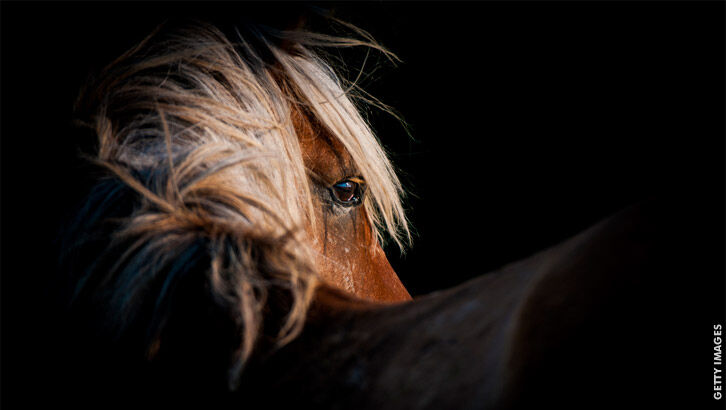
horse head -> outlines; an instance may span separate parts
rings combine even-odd
[[[281,347],[299,334],[314,296],[330,291],[358,304],[405,301],[411,298],[386,259],[381,244],[385,235],[402,246],[410,236],[401,201],[402,187],[382,147],[351,99],[356,84],[343,85],[332,68],[312,51],[312,46],[366,46],[385,50],[371,41],[317,36],[302,32],[277,32],[265,34],[252,28],[232,39],[210,25],[164,25],[103,70],[97,83],[90,86],[79,101],[79,112],[88,112],[88,124],[98,137],[98,150],[90,159],[105,172],[79,216],[69,240],[84,258],[68,252],[74,306],[100,314],[96,321],[114,337],[136,338],[131,344],[142,346],[149,360],[163,355],[167,345],[176,344],[180,313],[193,299],[229,319],[232,364],[228,381],[233,385],[263,333]]]

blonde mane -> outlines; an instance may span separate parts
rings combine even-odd
[[[301,32],[278,33],[277,39],[255,31],[230,41],[221,31],[208,25],[198,24],[178,30],[159,29],[107,67],[98,82],[83,98],[95,111],[91,124],[98,138],[98,152],[93,160],[133,191],[137,201],[132,213],[119,220],[110,246],[120,254],[109,271],[84,273],[95,276],[96,288],[80,291],[102,292],[119,331],[140,320],[137,306],[142,298],[155,298],[154,318],[150,318],[146,352],[152,357],[163,347],[164,305],[188,252],[200,252],[208,257],[207,276],[215,302],[229,310],[242,334],[230,371],[230,382],[233,387],[263,328],[263,316],[272,290],[290,295],[289,309],[277,329],[276,342],[284,345],[300,333],[318,280],[305,227],[317,225],[311,194],[310,178],[303,162],[299,139],[290,114],[295,109],[304,109],[347,149],[369,189],[363,206],[378,235],[387,234],[400,246],[410,238],[401,200],[402,187],[381,145],[351,100],[351,89],[313,49],[317,47],[365,46],[383,50],[363,32],[356,31],[361,39],[334,37]],[[95,281],[79,280],[79,289]],[[149,296],[149,288],[159,292]]]

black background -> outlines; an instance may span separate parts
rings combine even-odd
[[[724,268],[724,3],[375,3],[324,4],[339,17],[362,27],[403,60],[396,67],[379,57],[377,69],[361,81],[365,89],[396,109],[410,125],[412,139],[393,118],[371,111],[371,123],[394,160],[408,191],[407,206],[415,234],[413,246],[402,257],[394,247],[387,247],[389,258],[411,293],[417,295],[449,287],[555,244],[628,205],[652,197],[687,203],[710,223],[699,227],[693,241],[701,242],[708,272],[684,272],[684,276],[708,275],[713,281],[710,316],[702,321],[723,320]],[[276,11],[292,14],[301,6],[278,3],[271,7],[226,3],[42,3],[26,4],[2,2],[2,322],[3,400],[23,395],[22,384],[43,374],[42,363],[33,362],[32,349],[52,349],[52,336],[43,332],[44,303],[41,290],[55,267],[55,240],[59,229],[88,188],[89,175],[76,154],[91,147],[88,137],[73,128],[73,101],[87,77],[144,37],[162,19],[178,15],[225,20],[260,15],[274,22]]]

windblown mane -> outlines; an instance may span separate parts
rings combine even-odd
[[[271,334],[277,344],[285,344],[300,332],[318,280],[305,227],[318,224],[312,206],[309,171],[305,169],[292,112],[304,112],[344,145],[370,188],[364,205],[372,225],[400,244],[408,238],[408,229],[400,200],[401,186],[381,146],[350,98],[355,87],[342,82],[331,67],[312,50],[318,47],[368,46],[387,52],[360,31],[361,40],[300,32],[265,33],[253,28],[231,40],[215,27],[199,23],[178,28],[162,27],[103,70],[99,80],[84,93],[81,106],[92,109],[90,124],[98,137],[98,149],[92,160],[107,172],[91,194],[71,236],[75,245],[68,250],[75,302],[83,299],[98,309],[108,331],[120,338],[133,332],[144,336],[135,342],[152,358],[164,352],[168,325],[175,322],[185,302],[179,294],[192,285],[203,288],[215,308],[230,317],[239,342],[231,351],[229,381],[233,387],[260,334]],[[274,309],[281,309],[281,320],[265,320]],[[286,302],[273,306],[271,300]]]

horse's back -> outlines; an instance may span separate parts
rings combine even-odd
[[[369,311],[333,313],[308,325],[301,338],[272,358],[254,384],[259,391],[286,391],[285,395],[274,398],[282,404],[305,403],[333,408],[525,408],[547,405],[570,407],[612,406],[626,403],[653,406],[675,403],[698,403],[696,380],[709,383],[693,361],[694,346],[688,343],[695,331],[710,332],[710,328],[700,330],[693,318],[707,308],[707,302],[697,298],[710,279],[707,275],[694,277],[686,270],[697,248],[690,233],[694,225],[682,223],[677,206],[655,201],[624,210],[563,243],[450,290],[426,296],[411,303]]]

